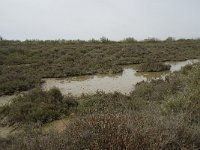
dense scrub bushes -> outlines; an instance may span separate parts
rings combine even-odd
[[[74,98],[70,97],[64,97],[60,92],[58,89],[52,89],[47,92],[43,91],[40,89],[36,89],[26,94],[21,95],[14,99],[12,103],[11,104],[0,107],[0,112],[1,124],[4,125],[23,124],[32,123],[36,123],[43,124],[60,118],[61,117],[69,115],[73,109],[77,107],[78,105]]]
[[[97,92],[97,93],[91,96],[83,96],[80,98],[80,104],[78,108],[78,114],[82,115],[91,114],[105,113],[112,112],[117,112],[115,113],[131,111],[136,110],[138,111],[146,108],[147,102],[147,101],[140,100],[134,99],[132,97],[124,95],[118,92],[105,94],[104,92]]]
[[[184,84],[184,82],[181,82],[181,77],[177,75],[174,75],[170,77],[166,77],[166,80],[158,79],[160,80],[152,80],[150,83],[146,82],[142,82],[136,85],[136,86],[135,90],[131,92],[131,96],[135,98],[136,99],[138,99],[152,102],[153,101],[159,102],[160,103],[165,100],[165,96],[166,97],[169,95],[175,94],[183,90]]]
[[[164,64],[160,63],[146,63],[139,65],[139,70],[137,71],[142,72],[158,72],[163,71],[170,70],[171,66],[169,65]]]
[[[144,100],[149,102],[149,104],[157,104],[156,107],[160,108],[160,113],[164,115],[165,116],[170,116],[170,115],[174,116],[179,115],[183,116],[186,127],[189,123],[189,125],[198,126],[195,128],[199,129],[200,121],[200,103],[199,99],[200,93],[200,64],[195,64],[197,65],[189,65],[185,67],[179,72],[174,73],[169,76],[166,77],[165,80],[154,80],[149,83],[150,82],[142,82],[137,85],[136,86],[135,90],[131,93],[131,97],[138,100]]]
[[[1,71],[0,76],[0,96],[4,95],[8,95],[12,94],[16,92],[26,91],[30,89],[34,88],[41,85],[42,82],[39,75],[32,69],[30,69],[30,66],[0,66]]]
[[[182,70],[182,73],[186,74],[188,77],[186,80],[187,86],[186,85],[183,91],[173,95],[170,95],[166,101],[165,102],[162,108],[162,112],[167,115],[172,114],[183,114],[187,122],[200,126],[200,98],[199,100],[200,93],[200,69],[200,65],[198,64],[199,65],[194,65],[192,68],[188,66]],[[191,71],[188,74],[187,69]]]
[[[105,149],[139,149],[143,150],[154,149],[170,150],[174,149],[178,150],[183,149],[193,149],[198,148],[199,140],[200,130],[196,130],[191,127],[185,127],[182,123],[181,117],[175,117],[162,119],[158,116],[154,114],[150,114],[133,112],[134,113],[117,113],[113,114],[111,113],[103,114],[87,115],[87,116],[75,119],[68,127],[65,131],[59,134],[54,133],[44,134],[28,134],[15,138],[8,140],[10,144],[6,144],[5,149],[25,149],[34,150],[38,149],[42,150],[51,149],[58,149],[63,150],[68,149],[72,150],[79,149],[94,149],[98,150]]]
[[[182,60],[197,58],[200,56],[200,42],[197,40],[170,41],[150,41],[152,40],[141,42],[129,42],[130,38],[128,41],[120,42],[95,42],[73,41],[26,41],[22,42],[18,41],[0,41],[0,96],[31,89],[41,83],[41,78],[50,77],[63,77],[101,73],[115,73],[122,72],[122,65],[135,64],[148,63],[150,59],[158,62]],[[168,69],[162,66],[158,67],[153,66],[153,71],[158,71]]]
[[[157,115],[152,112],[151,114],[143,112],[144,113],[139,113],[132,111],[131,115],[128,113],[120,114],[122,113],[109,114],[100,114],[87,116],[80,119],[75,120],[68,128],[64,133],[68,136],[69,142],[73,140],[73,143],[69,143],[70,149],[93,149],[91,148],[100,149],[173,149],[171,148],[181,149],[187,143],[188,148],[194,146],[193,140],[196,140],[194,144],[199,144],[197,140],[194,138],[199,138],[198,134],[194,133],[196,132],[200,133],[200,130],[194,131],[196,130],[191,131],[194,137],[190,137],[190,135],[185,135],[186,127],[185,129],[180,118],[168,118],[163,119],[158,115]]]
[[[172,149],[200,149],[199,107],[199,98],[200,92],[199,88],[200,82],[200,63],[192,66],[187,66],[180,71],[167,76],[165,80],[154,80],[151,82],[143,82],[137,85],[135,90],[129,96],[118,93],[108,94],[99,92],[94,95],[88,95],[75,98],[80,102],[78,106],[72,97],[64,98],[58,90],[54,89],[48,92],[37,90],[24,96],[20,97],[14,101],[13,105],[1,108],[1,114],[8,114],[8,116],[13,116],[14,121],[20,121],[15,119],[20,116],[21,121],[38,122],[42,122],[45,117],[44,123],[56,119],[56,114],[48,111],[53,110],[62,115],[68,115],[69,108],[76,108],[76,116],[62,133],[51,133],[46,134],[40,133],[26,133],[20,136],[16,134],[13,138],[1,139],[0,144],[7,149],[28,149],[32,150],[39,149],[110,149],[161,149],[165,150]],[[48,114],[36,115],[39,119],[35,121],[35,115],[37,108],[41,108],[48,112]],[[28,107],[27,102],[37,104],[36,107]],[[33,116],[31,112],[35,112]]]
[[[129,149],[200,149],[200,104],[199,100],[200,92],[200,65],[187,66],[180,71],[166,77],[165,80],[154,80],[151,82],[143,82],[137,85],[135,89],[129,96],[118,93],[108,94],[99,92],[94,95],[87,95],[76,98],[72,97],[64,97],[57,89],[53,89],[47,92],[37,89],[16,98],[13,103],[7,106],[1,107],[0,112],[1,125],[26,124],[43,124],[68,115],[72,112],[76,112],[74,118],[63,133],[50,133],[46,134],[38,133],[25,133],[21,135],[16,134],[12,137],[5,139],[0,139],[0,147],[4,149],[28,149],[32,150],[39,149]],[[67,43],[47,42],[5,43],[1,46],[6,49],[17,45],[23,49],[30,46],[32,55],[23,60],[28,64],[13,65],[14,60],[4,61],[10,58],[10,53],[1,55],[3,59],[1,62],[3,65],[0,71],[0,86],[4,86],[11,81],[15,83],[14,75],[20,82],[24,80],[32,87],[25,86],[27,88],[31,88],[39,84],[42,77],[51,76],[57,77],[93,73],[109,72],[114,68],[120,68],[120,64],[136,63],[148,62],[148,57],[156,58],[159,62],[169,60],[180,60],[199,56],[199,44],[195,41],[180,41],[163,43],[158,41],[153,43],[149,41],[143,44],[137,42],[115,43]],[[20,91],[24,86],[16,86],[13,91]],[[21,51],[16,55],[22,55],[27,56],[26,52]],[[4,94],[5,88],[0,92]],[[79,101],[79,106],[76,101]]]

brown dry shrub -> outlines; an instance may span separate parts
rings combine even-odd
[[[103,149],[160,149],[166,147],[166,144],[172,143],[176,143],[177,148],[181,147],[177,138],[178,133],[181,129],[179,125],[179,121],[169,120],[163,121],[162,119],[154,118],[147,114],[139,115],[141,114],[109,114],[104,114],[92,115],[80,118],[75,120],[67,129],[64,134],[65,134],[70,142],[68,145],[72,149],[98,149],[96,150]]]
[[[19,150],[17,149],[24,150],[28,149],[31,150],[45,150],[49,149],[54,150],[58,149],[60,150],[64,150],[68,149],[73,150],[79,149],[98,150],[115,149],[119,150],[124,149],[128,150],[133,149],[140,150],[153,149],[172,150],[170,149],[178,150],[184,148],[189,149],[198,148],[198,141],[199,135],[196,130],[184,126],[181,117],[162,118],[158,116],[146,113],[142,114],[134,113],[135,114],[130,113],[122,114],[124,113],[115,114],[110,113],[106,114],[99,114],[84,116],[86,117],[77,118],[69,125],[63,133],[58,134],[53,132],[45,135],[38,133],[31,133],[23,135],[11,140],[10,144],[6,146],[5,150]]]

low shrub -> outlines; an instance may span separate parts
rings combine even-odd
[[[162,108],[162,112],[164,115],[179,114],[184,114],[185,120],[186,122],[191,124],[200,125],[200,102],[199,98],[200,92],[199,88],[190,87],[189,85],[183,92],[178,93],[175,95],[171,95],[163,105]]]
[[[164,64],[160,63],[146,63],[139,65],[139,67],[138,71],[141,72],[158,72],[163,71],[170,70],[171,66],[169,65]]]
[[[175,117],[166,119],[162,119],[152,114],[146,114],[144,113],[140,114],[132,112],[134,114],[124,113],[119,113],[111,114],[113,113],[102,114],[88,115],[84,117],[78,118],[73,121],[64,132],[60,133],[38,134],[26,134],[22,136],[19,136],[13,140],[7,145],[6,149],[26,149],[33,150],[38,149],[42,150],[49,149],[58,149],[62,150],[67,149],[73,150],[78,149],[97,149],[95,150],[104,149],[139,149],[143,150],[152,149],[163,149],[161,150],[175,149],[179,150],[184,148],[189,149],[193,149],[198,148],[200,131],[195,129],[191,127],[185,127],[182,123],[180,117]]]
[[[158,79],[160,80],[153,80],[150,82],[141,82],[136,85],[135,90],[131,92],[131,96],[135,98],[133,99],[138,99],[153,102],[157,102],[161,103],[166,100],[165,97],[169,96],[167,95],[172,95],[177,93],[183,90],[184,86],[184,82],[181,82],[182,80],[180,76],[176,75],[173,76],[167,77],[166,76],[166,80]]]
[[[103,113],[114,112],[118,113],[121,112],[137,110],[138,111],[145,108],[147,104],[147,101],[140,100],[131,98],[130,96],[127,96],[117,92],[105,94],[104,92],[97,92],[96,94],[89,96],[82,96],[80,99],[80,104],[78,107],[78,113],[82,115],[88,114]]]
[[[60,117],[69,115],[73,109],[73,108],[77,108],[78,104],[73,97],[65,97],[61,94],[59,90],[54,88],[55,89],[52,89],[47,92],[43,91],[40,89],[35,89],[30,92],[26,94],[21,95],[14,99],[12,103],[11,104],[0,107],[0,118],[2,119],[1,124],[8,125],[18,124],[35,123],[43,124],[60,118]]]

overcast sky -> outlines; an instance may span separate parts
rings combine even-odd
[[[134,37],[139,40],[151,37],[156,37],[162,39],[164,39],[169,36],[180,38],[195,38],[200,37],[200,0],[0,0],[0,34],[3,38],[10,39],[17,39],[21,40],[30,39],[80,39],[87,40],[93,38],[98,39],[103,36],[105,36],[113,40],[119,40],[128,37]]]

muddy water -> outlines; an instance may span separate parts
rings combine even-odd
[[[200,62],[200,60],[196,59],[192,60],[189,60],[177,62],[168,62],[164,63],[167,64],[171,65],[171,69],[170,70],[171,72],[178,71],[183,67],[189,64],[193,64],[199,62]]]
[[[124,94],[129,94],[134,88],[137,83],[143,81],[149,81],[153,79],[156,79],[163,78],[168,74],[171,72],[178,71],[184,66],[188,64],[192,64],[198,62],[198,60],[186,60],[188,61],[174,62],[167,62],[165,63],[171,65],[171,70],[166,72],[156,72],[158,73],[152,72],[148,72],[140,73],[136,72],[136,70],[137,66],[135,65],[125,67],[122,73],[121,74],[111,75],[100,75],[88,76],[74,77],[62,79],[58,79],[52,78],[48,79],[44,79],[45,83],[43,86],[43,90],[48,90],[54,87],[56,87],[60,89],[63,94],[68,95],[66,94],[71,94],[75,96],[79,96],[82,94],[93,94],[97,91],[103,91],[106,93],[118,91]]]

